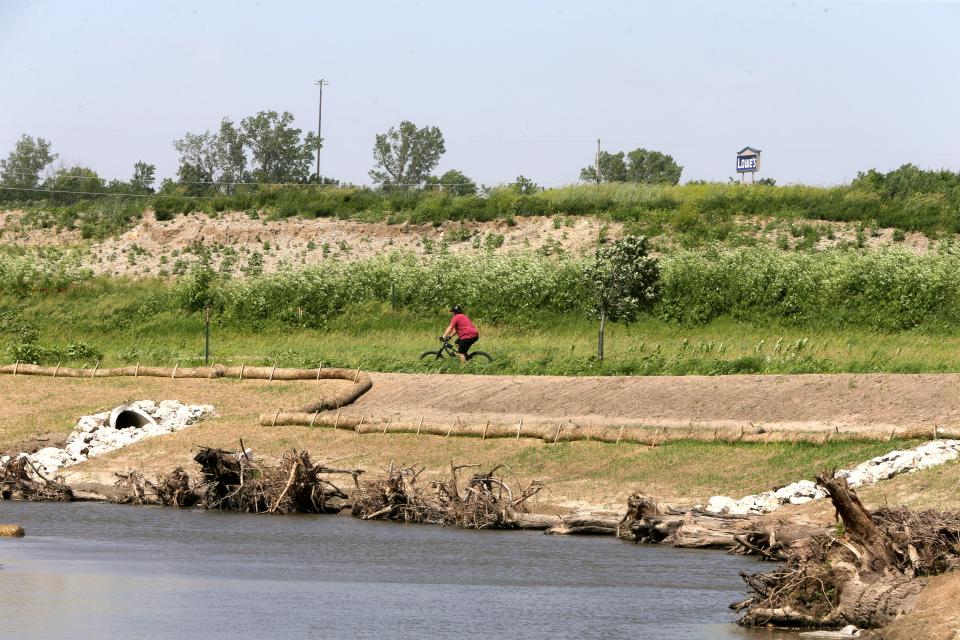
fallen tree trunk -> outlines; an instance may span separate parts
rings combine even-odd
[[[752,597],[733,606],[739,610],[738,623],[750,626],[775,625],[793,627],[836,627],[849,624],[862,628],[878,628],[912,609],[925,582],[917,577],[919,569],[943,569],[955,566],[960,558],[960,514],[941,514],[935,525],[919,532],[900,526],[906,522],[931,522],[933,518],[928,511],[913,517],[908,510],[885,511],[871,516],[842,477],[836,479],[831,472],[817,474],[817,482],[828,491],[842,526],[842,534],[814,536],[798,540],[790,545],[785,570],[764,574],[741,574],[753,593]]]
[[[615,535],[621,519],[617,517],[592,513],[574,513],[560,518],[558,522],[545,531],[546,534],[555,535]]]

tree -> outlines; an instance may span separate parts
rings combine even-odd
[[[180,154],[180,165],[177,172],[180,182],[185,184],[187,194],[193,195],[200,194],[210,190],[215,183],[218,176],[217,136],[209,131],[199,134],[186,133],[184,138],[174,141],[174,147]]]
[[[444,138],[438,127],[428,127],[418,128],[410,121],[402,121],[398,130],[392,127],[387,132],[376,136],[373,152],[376,168],[368,173],[374,181],[383,186],[407,186],[423,184],[436,166],[445,150]]]
[[[615,153],[601,152],[599,160],[601,182],[630,182],[650,184],[678,184],[683,167],[677,164],[671,156],[659,152],[638,148],[626,154],[622,152]],[[581,169],[580,180],[593,182],[597,179],[595,167],[589,166]]]
[[[219,132],[214,143],[215,160],[220,172],[219,182],[226,193],[233,193],[237,182],[241,182],[247,180],[247,159],[245,149],[245,139],[243,135],[229,118],[224,118],[221,123]]]
[[[598,358],[602,360],[604,355],[603,346],[606,320],[628,324],[634,321],[641,312],[651,307],[659,297],[659,266],[657,260],[649,256],[649,242],[644,236],[626,236],[610,245],[598,248],[594,262],[586,267],[586,273],[594,298],[589,312],[600,319],[600,328],[598,338]]]
[[[291,126],[294,120],[293,115],[286,111],[280,114],[274,111],[260,111],[254,116],[242,119],[240,129],[244,144],[251,150],[251,172],[256,181],[277,183],[290,182],[304,182],[309,178],[311,161],[321,144],[316,135],[311,132],[301,139],[301,130]]]
[[[156,169],[155,165],[146,163],[139,161],[134,164],[134,172],[130,182],[131,186],[134,191],[144,193],[154,193],[152,186],[155,181],[155,175]]]
[[[520,175],[516,179],[514,182],[509,185],[509,188],[521,195],[532,195],[542,190],[540,186],[536,184],[533,180]]]
[[[34,138],[25,134],[17,142],[14,149],[5,160],[0,160],[0,186],[27,189],[36,189],[40,183],[40,173],[59,156],[50,152],[51,143],[43,138]]]
[[[624,152],[620,152],[613,154],[602,150],[599,155],[600,182],[623,182],[627,181],[627,169]],[[596,166],[589,166],[581,169],[580,180],[585,181],[597,181]]]
[[[655,151],[638,148],[628,153],[627,181],[649,184],[663,184],[674,185],[678,184],[683,167],[677,164],[671,156]]]
[[[57,170],[43,181],[43,188],[57,193],[48,194],[52,201],[64,203],[72,203],[86,198],[92,193],[103,193],[107,191],[104,181],[96,172],[89,168],[77,165],[69,167],[63,167]]]
[[[452,169],[439,176],[431,176],[426,179],[425,184],[427,188],[437,188],[440,190],[456,196],[463,196],[474,195],[477,191],[477,187],[476,183],[463,173],[457,170]]]

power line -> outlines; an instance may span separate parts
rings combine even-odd
[[[177,181],[172,184],[179,185],[235,186],[239,185],[269,187],[292,187],[333,188],[343,187],[348,188],[352,187],[361,188],[373,188],[367,185],[340,185],[304,182],[267,182],[245,181]],[[419,187],[448,186],[452,187],[467,186],[467,183],[392,183],[384,186],[395,187]],[[57,174],[49,178],[57,179],[61,178],[77,180],[95,180],[107,185],[107,179],[97,176],[89,176],[73,174]],[[3,175],[37,178],[36,174],[25,172],[18,172],[8,171]]]
[[[164,194],[146,194],[124,193],[97,192],[83,191],[59,190],[28,188],[0,186],[0,190],[11,191],[22,191],[40,193],[48,193],[101,196],[124,197],[159,198],[205,199],[213,199],[221,196],[191,196]]]

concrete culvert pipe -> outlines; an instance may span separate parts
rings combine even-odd
[[[118,429],[131,428],[137,428],[152,424],[153,425],[157,424],[155,419],[139,409],[129,406],[121,406],[114,409],[111,413],[109,420],[110,427]]]

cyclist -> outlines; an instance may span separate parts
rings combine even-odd
[[[454,305],[450,310],[452,317],[449,326],[440,338],[442,342],[456,333],[457,337],[456,344],[458,348],[458,357],[463,365],[468,360],[468,349],[479,340],[479,335],[478,330],[468,317],[464,314],[460,305]]]

